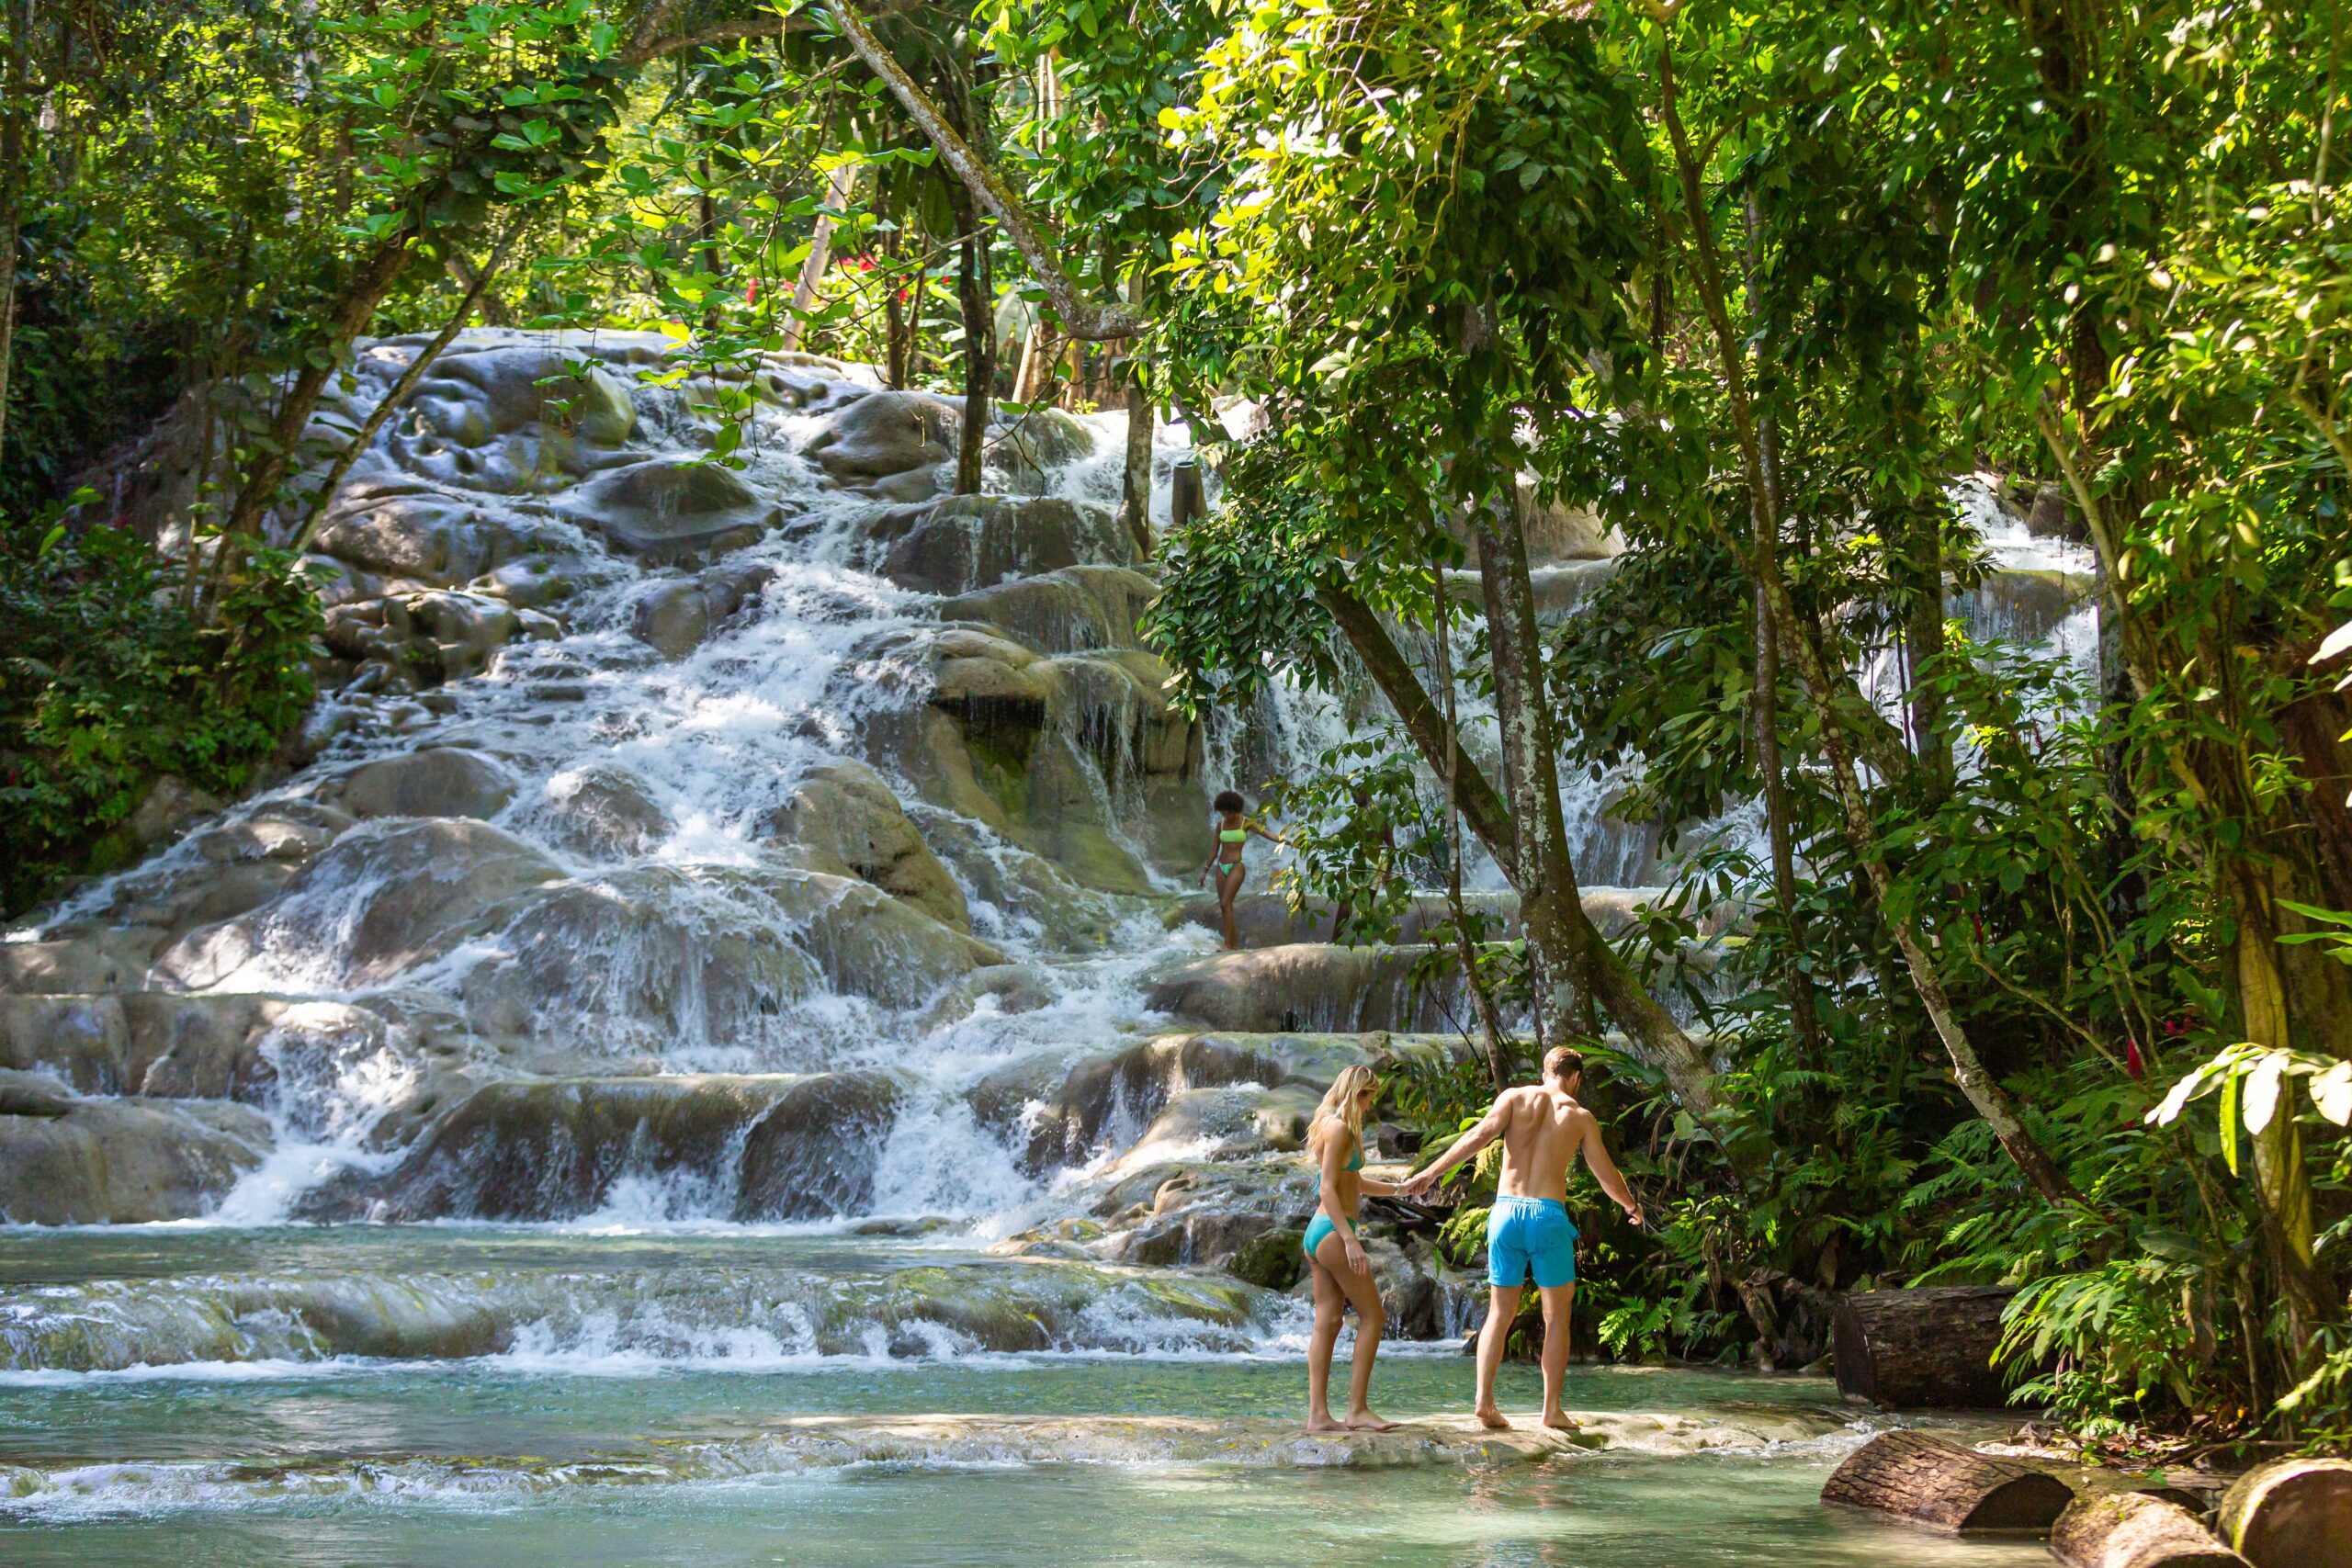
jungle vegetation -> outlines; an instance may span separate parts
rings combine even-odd
[[[317,418],[356,337],[491,325],[661,329],[679,344],[662,374],[709,387],[715,462],[741,437],[728,371],[756,351],[821,351],[966,400],[965,489],[992,402],[1152,409],[1190,423],[1223,501],[1158,543],[1163,593],[1146,623],[1188,705],[1238,705],[1272,682],[1356,692],[1377,718],[1317,777],[1283,781],[1303,847],[1296,893],[1346,898],[1354,938],[1382,940],[1413,884],[1452,890],[1482,853],[1519,894],[1510,934],[1460,897],[1438,947],[1476,978],[1475,1065],[1397,1087],[1397,1112],[1448,1129],[1540,1039],[1591,1043],[1659,1226],[1599,1232],[1600,1337],[1612,1355],[1770,1360],[1787,1316],[1860,1284],[2016,1281],[2008,1358],[2021,1403],[2118,1451],[2248,1439],[2352,1442],[2352,290],[2345,6],[2270,0],[1590,0],[1528,6],[1484,0],[0,0],[0,792],[12,909],[121,851],[119,829],[160,774],[232,791],[254,777],[309,699],[303,545],[356,432]],[[2044,651],[1969,638],[1946,597],[1984,569],[1956,477],[1992,470],[2096,551],[2097,678]],[[1668,832],[1748,808],[1759,851],[1694,839],[1671,899],[1614,941],[1584,914],[1559,801],[1564,779],[1631,766],[1642,782],[1614,809]],[[137,537],[84,484],[173,409],[198,437],[205,476],[175,536]],[[1537,615],[1527,535],[1562,508],[1594,513],[1627,548],[1577,615]],[[1681,958],[1729,910],[1737,932],[1702,988]],[[1149,446],[1129,442],[1129,517],[1140,530]]]

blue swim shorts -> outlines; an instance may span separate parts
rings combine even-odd
[[[1490,1209],[1487,1230],[1490,1283],[1504,1289],[1522,1286],[1532,1267],[1537,1287],[1548,1289],[1573,1283],[1576,1278],[1575,1243],[1579,1233],[1558,1201],[1519,1196],[1498,1196]]]

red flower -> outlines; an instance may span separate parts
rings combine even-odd
[[[744,297],[744,302],[747,307],[756,303],[760,280],[755,275],[747,283]]]
[[[2145,1071],[2145,1065],[2136,1041],[2127,1039],[2125,1045],[2125,1066],[2131,1077],[2136,1080],[2143,1078]]]

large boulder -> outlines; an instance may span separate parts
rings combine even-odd
[[[1158,584],[1136,571],[1116,565],[1075,565],[1037,575],[1001,582],[948,599],[939,607],[943,620],[987,623],[1003,631],[1033,649],[1050,655],[1139,649],[1137,623],[1159,592]]]
[[[345,835],[300,874],[278,898],[250,914],[189,933],[159,955],[156,970],[179,986],[196,989],[226,988],[251,981],[266,987],[294,981],[324,988],[379,984],[435,952],[498,903],[561,876],[561,870],[541,852],[506,832],[475,820],[435,818],[370,825]]]
[[[1001,954],[859,880],[790,867],[777,859],[745,867],[639,865],[593,879],[537,888],[515,899],[496,924],[496,941],[467,972],[459,987],[469,1019],[492,1035],[593,1039],[613,1050],[788,1045],[798,1031],[788,1017],[792,1005],[819,996],[859,998],[890,1010],[919,1008],[978,966],[1003,962]]]
[[[77,1100],[61,1113],[0,1114],[0,1221],[50,1224],[141,1224],[200,1217],[215,1207],[239,1178],[260,1164],[271,1145],[267,1121],[250,1107],[218,1102],[141,1103],[112,1100]]]
[[[567,851],[597,861],[626,861],[646,852],[670,836],[674,827],[645,781],[617,762],[599,758],[556,775],[547,784],[544,798],[532,807],[531,815],[545,837]]]
[[[166,932],[134,928],[78,931],[33,942],[0,942],[0,993],[50,996],[79,996],[134,988],[146,984],[157,942]]]
[[[412,481],[390,481],[345,490],[313,541],[316,551],[359,570],[427,586],[448,587],[464,583],[525,555],[536,543],[536,531],[515,516],[485,509],[479,498],[448,493]]]
[[[122,1004],[115,996],[0,996],[0,1068],[47,1073],[85,1094],[119,1094],[127,1089],[130,1030]]]
[[[1427,984],[1415,981],[1411,971],[1430,952],[1417,947],[1354,948],[1318,943],[1297,943],[1266,949],[1224,953],[1183,964],[1152,985],[1148,1006],[1219,1030],[1248,1032],[1433,1031],[1472,1015],[1454,970]]]
[[[477,751],[450,746],[390,757],[361,764],[321,789],[319,800],[358,818],[397,817],[491,818],[512,802],[520,783],[502,762]]]
[[[624,1179],[664,1187],[679,1212],[727,1218],[806,1217],[855,1211],[870,1192],[873,1161],[895,1116],[899,1089],[884,1075],[705,1074],[636,1077],[504,1081],[485,1084],[438,1121],[398,1168],[379,1180],[342,1186],[319,1200],[322,1218],[350,1214],[396,1221],[452,1217],[541,1221],[575,1217],[601,1207]]]
[[[563,511],[598,531],[613,548],[645,558],[668,561],[709,558],[756,541],[778,524],[782,513],[774,503],[762,500],[737,474],[720,465],[660,457],[602,473],[564,496]]]
[[[966,592],[1015,578],[1085,564],[1133,565],[1136,558],[1133,536],[1104,509],[1057,498],[955,496],[926,506],[900,509],[885,514],[875,525],[876,541],[887,545],[883,570],[898,585],[922,592],[947,594]]]
[[[813,766],[764,823],[766,834],[797,851],[797,857],[811,870],[862,878],[954,929],[969,931],[970,921],[964,893],[906,816],[895,795],[874,769],[850,759],[833,759]]]
[[[911,391],[875,391],[835,412],[827,426],[804,450],[835,483],[861,488],[892,500],[921,501],[939,492],[937,468],[955,459],[961,422],[961,406],[935,394]]]

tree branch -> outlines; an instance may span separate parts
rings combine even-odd
[[[1097,302],[1083,296],[1036,222],[1007,182],[959,135],[938,106],[880,42],[847,0],[825,0],[852,49],[887,85],[954,175],[967,187],[976,202],[997,220],[1042,285],[1068,335],[1082,340],[1102,341],[1136,336],[1142,328],[1141,316],[1125,305]]]

